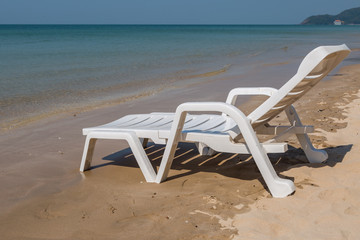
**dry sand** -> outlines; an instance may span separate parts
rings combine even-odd
[[[199,156],[192,144],[180,144],[168,181],[161,184],[146,183],[127,145],[121,141],[99,141],[96,147],[92,170],[82,174],[78,172],[84,141],[81,128],[101,124],[115,119],[125,114],[155,111],[173,111],[177,104],[187,101],[223,100],[228,90],[236,86],[236,82],[228,79],[207,83],[205,88],[195,85],[170,90],[158,95],[88,112],[64,115],[42,120],[24,127],[1,133],[0,138],[0,233],[1,239],[358,239],[360,235],[360,186],[358,178],[360,173],[359,148],[360,114],[360,64],[342,68],[330,81],[321,82],[295,105],[304,124],[314,124],[317,132],[310,136],[316,147],[323,148],[329,153],[328,161],[321,164],[309,164],[294,138],[288,142],[293,147],[287,153],[271,155],[271,159],[279,175],[291,178],[297,186],[297,192],[284,199],[273,199],[264,186],[261,176],[250,156],[227,154],[218,154],[212,157]],[[147,151],[155,166],[159,166],[163,146],[150,145]],[[284,115],[275,120],[285,123]],[[244,104],[243,108],[250,109],[250,104]],[[201,93],[205,91],[215,93],[210,95]]]

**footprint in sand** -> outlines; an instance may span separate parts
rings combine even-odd
[[[344,213],[347,215],[356,216],[360,215],[357,213],[359,212],[358,209],[351,206],[347,208],[344,210]]]
[[[61,215],[50,210],[50,207],[47,207],[43,209],[35,216],[38,217],[40,219],[54,219],[60,217],[61,217]]]

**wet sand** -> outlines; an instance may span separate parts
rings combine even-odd
[[[264,186],[261,176],[250,155],[219,154],[211,157],[199,156],[192,144],[180,144],[167,181],[161,184],[146,183],[126,143],[112,140],[98,141],[93,162],[93,169],[81,175],[78,171],[85,138],[81,134],[81,128],[107,123],[126,114],[162,111],[174,111],[178,104],[188,101],[224,101],[229,90],[239,85],[235,78],[230,78],[219,81],[207,81],[205,85],[196,84],[170,89],[159,94],[138,99],[117,105],[101,108],[86,112],[74,112],[48,118],[17,129],[0,133],[0,192],[0,234],[3,239],[139,239],[289,239],[356,239],[360,232],[360,187],[358,180],[360,169],[359,155],[360,103],[360,65],[345,66],[329,80],[321,82],[295,105],[304,124],[315,125],[316,132],[310,135],[315,147],[326,149],[330,158],[323,164],[309,164],[294,137],[289,140],[290,150],[284,154],[271,154],[271,159],[278,174],[293,179],[298,190],[292,195],[283,199],[273,199]],[[155,167],[159,166],[164,146],[150,145],[146,150]],[[271,66],[273,76],[278,76],[285,81],[291,76],[291,72],[277,72],[276,66]],[[260,98],[240,106],[248,111],[256,105]],[[285,123],[285,116],[281,115],[275,120]]]

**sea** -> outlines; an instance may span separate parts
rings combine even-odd
[[[107,103],[129,101],[136,98],[155,94],[185,83],[202,81],[210,78],[236,76],[262,66],[276,62],[286,62],[290,60],[302,59],[310,50],[320,45],[335,45],[344,43],[354,50],[360,50],[360,26],[315,26],[293,25],[0,25],[0,126],[2,130],[11,128],[55,114],[84,110]],[[347,59],[347,64],[360,63],[359,52]]]

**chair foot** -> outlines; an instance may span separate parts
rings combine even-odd
[[[305,152],[308,160],[311,163],[321,163],[327,160],[328,159],[328,155],[326,151],[318,149],[312,149],[311,151]]]
[[[295,190],[296,189],[294,184],[291,180],[279,178],[270,183],[267,183],[270,192],[274,198],[283,198],[293,193]]]
[[[321,163],[328,159],[328,155],[326,151],[314,148],[307,134],[298,134],[297,136],[300,143],[305,153],[307,158],[310,163]]]

